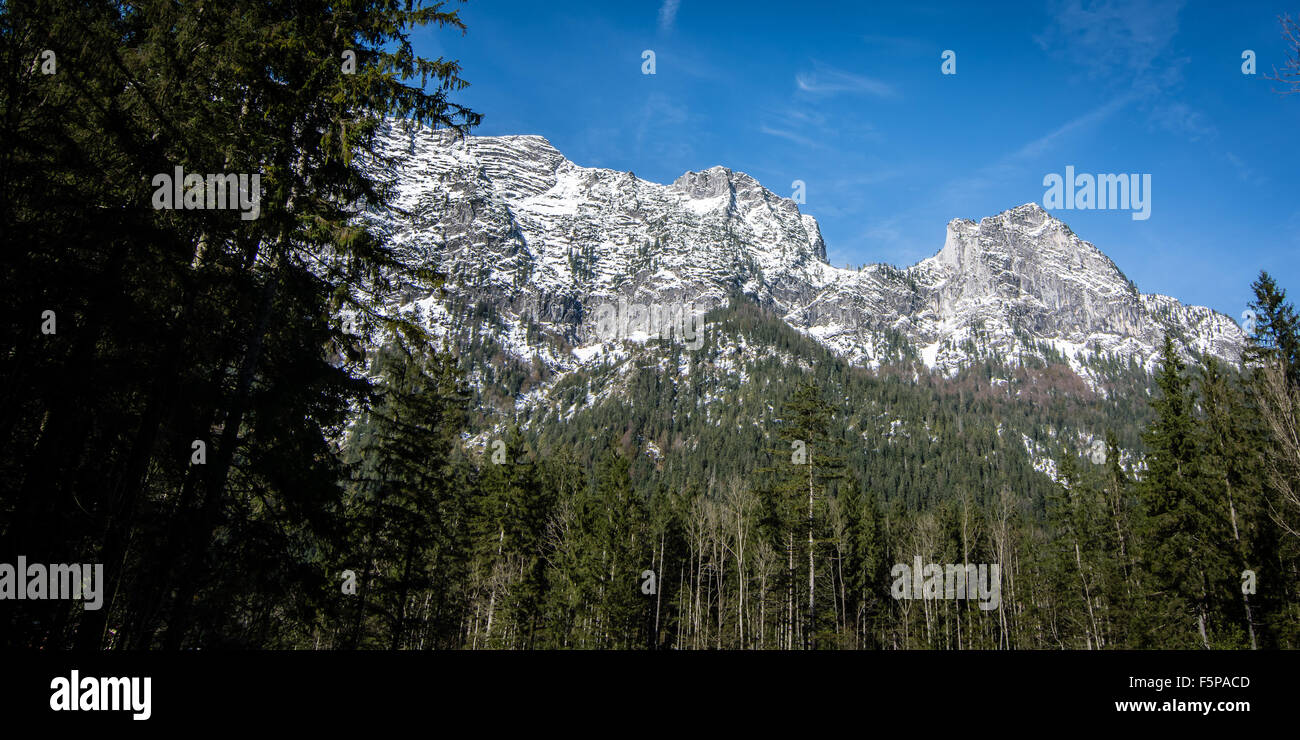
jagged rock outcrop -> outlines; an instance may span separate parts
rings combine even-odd
[[[721,167],[686,173],[669,185],[646,182],[632,173],[577,166],[539,136],[471,137],[391,126],[381,135],[382,150],[397,162],[377,173],[397,184],[396,209],[366,216],[405,250],[449,275],[449,297],[419,296],[415,304],[435,332],[445,332],[457,319],[447,307],[487,302],[495,307],[497,340],[514,355],[562,371],[592,360],[613,343],[598,329],[597,308],[614,303],[681,307],[702,314],[738,291],[780,313],[788,323],[857,365],[873,366],[904,351],[943,371],[953,371],[975,357],[996,356],[1012,361],[1053,347],[1085,376],[1087,355],[1103,351],[1153,364],[1163,335],[1170,331],[1184,347],[1236,362],[1243,334],[1230,317],[1163,296],[1141,294],[1110,259],[1036,204],[1023,205],[977,222],[959,218],[949,223],[945,243],[936,255],[904,270],[880,263],[857,270],[831,267],[816,220],[748,175]],[[535,341],[538,332],[563,339],[564,350]]]

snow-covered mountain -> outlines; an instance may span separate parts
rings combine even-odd
[[[1087,379],[1087,355],[1103,352],[1153,365],[1163,335],[1170,331],[1183,347],[1236,362],[1243,336],[1235,321],[1208,308],[1184,305],[1166,296],[1141,294],[1108,257],[1034,203],[979,220],[953,219],[939,253],[906,269],[880,264],[854,270],[831,267],[816,220],[748,175],[721,167],[686,173],[667,186],[639,179],[633,173],[577,166],[539,136],[465,137],[424,129],[409,132],[395,126],[383,129],[380,151],[392,159],[376,172],[396,186],[395,208],[366,216],[405,250],[448,275],[447,296],[413,295],[411,306],[437,335],[468,319],[452,314],[466,306],[491,305],[493,338],[520,360],[545,362],[548,371],[568,371],[619,350],[622,339],[643,339],[657,315],[702,314],[740,292],[784,317],[786,322],[852,363],[870,367],[907,355],[947,373],[978,357],[999,357],[1010,361],[1054,349]],[[633,311],[631,325],[614,338],[602,323],[611,307],[620,319]]]

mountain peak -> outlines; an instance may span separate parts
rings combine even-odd
[[[726,190],[757,188],[762,189],[762,185],[754,178],[746,173],[720,165],[716,165],[702,171],[688,171],[679,176],[669,187],[684,193],[690,197],[701,198],[715,197]]]
[[[1039,214],[1048,215],[1046,211],[1042,208],[1040,204],[1036,202],[1028,202],[1008,209],[1002,213],[1007,214]]]
[[[1207,310],[1140,296],[1109,258],[1036,203],[1026,203],[978,220],[952,219],[941,251],[907,269],[835,269],[826,262],[826,247],[815,219],[747,174],[720,165],[684,173],[668,185],[634,179],[629,173],[574,165],[541,136],[469,137],[446,146],[433,146],[433,137],[391,137],[390,144],[401,163],[395,169],[404,213],[371,214],[392,238],[451,274],[474,275],[474,285],[446,299],[445,315],[466,302],[490,301],[501,318],[497,342],[519,358],[539,357],[552,369],[563,371],[596,356],[597,332],[590,318],[601,303],[625,298],[642,304],[688,305],[698,312],[719,306],[736,290],[784,315],[789,324],[855,364],[871,366],[899,358],[900,340],[928,365],[948,372],[975,358],[1037,356],[1045,343],[1066,354],[1112,352],[1148,363],[1158,354],[1160,339],[1169,331],[1201,350],[1233,361],[1241,330],[1229,318]],[[558,353],[527,339],[533,319],[578,351]]]
[[[1054,217],[1036,202],[1030,202],[1006,210],[993,216],[981,220],[983,221],[1001,221],[1019,228],[1036,230],[1063,224],[1060,220]]]

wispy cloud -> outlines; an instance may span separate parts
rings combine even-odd
[[[1104,0],[1100,2],[1086,2],[1082,0],[1065,0],[1057,4],[1052,24],[1034,39],[1042,48],[1062,54],[1072,62],[1099,75],[1109,76],[1119,68],[1133,75],[1145,75],[1154,69],[1157,59],[1165,66],[1165,53],[1179,27],[1178,16],[1184,4],[1183,0]]]
[[[684,129],[689,123],[691,115],[687,107],[662,93],[651,93],[633,115],[636,122],[634,129],[636,150],[642,157],[652,157],[667,161],[678,161],[689,158],[693,149],[690,138]]]
[[[827,96],[843,93],[873,95],[879,97],[891,97],[897,94],[891,85],[868,77],[847,72],[815,61],[812,72],[801,72],[796,74],[795,81],[798,90],[816,96]]]
[[[1025,192],[1023,203],[1035,200],[1041,196],[1039,185],[1041,172],[1034,169],[1039,158],[1052,155],[1069,142],[1094,130],[1124,108],[1138,99],[1139,95],[1133,92],[1126,92],[1095,108],[1065,122],[1059,126],[986,164],[958,177],[948,180],[935,189],[933,197],[868,229],[863,238],[894,250],[901,257],[914,258],[931,245],[917,245],[902,238],[897,225],[932,217],[936,212],[948,217],[959,215],[974,217],[985,215],[971,211],[972,204],[980,202],[988,192],[1007,187],[1008,183],[1025,183],[1032,187]]]
[[[1190,141],[1214,138],[1218,131],[1208,116],[1182,101],[1169,101],[1183,81],[1183,71],[1191,57],[1177,55],[1174,45],[1184,0],[1107,0],[1096,2],[1081,0],[1063,0],[1056,4],[1053,22],[1034,40],[1046,51],[1068,62],[1095,83],[1115,85],[1117,80],[1135,94],[1150,124]]]
[[[790,107],[779,110],[770,110],[764,113],[758,130],[762,133],[786,139],[809,148],[823,148],[827,142],[849,138],[858,141],[877,141],[881,137],[870,123],[855,120],[851,117],[840,116],[834,123],[822,112],[806,107]]]
[[[1137,98],[1137,94],[1130,93],[1120,96],[1088,112],[1069,121],[1047,134],[1027,143],[1005,158],[1001,164],[1011,164],[1039,156],[1049,151],[1072,135],[1092,129]]]
[[[819,142],[814,141],[808,137],[800,135],[788,130],[774,128],[762,123],[759,128],[760,132],[765,134],[782,138],[810,148],[820,146]]]
[[[672,28],[680,4],[680,0],[664,0],[659,11],[659,23],[660,29],[666,31]]]
[[[1154,124],[1172,133],[1182,136],[1190,141],[1213,138],[1217,133],[1217,129],[1204,114],[1181,102],[1157,104],[1152,111],[1151,119]]]
[[[1259,183],[1266,182],[1268,178],[1263,178],[1243,160],[1234,153],[1230,151],[1225,151],[1223,155],[1225,159],[1233,168],[1242,182],[1252,182]]]

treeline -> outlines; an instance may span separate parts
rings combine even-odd
[[[905,497],[907,507],[924,508],[971,489],[978,498],[993,497],[1004,484],[1041,508],[1051,484],[1026,456],[1023,436],[1052,443],[1082,431],[1114,429],[1123,450],[1141,451],[1141,427],[1150,420],[1146,391],[1151,377],[1120,373],[1108,381],[1105,395],[1086,387],[1067,366],[981,362],[950,378],[928,372],[917,363],[887,364],[874,371],[851,365],[744,296],[733,296],[728,306],[709,312],[703,345],[695,351],[670,340],[650,344],[626,360],[619,358],[564,374],[547,390],[546,403],[524,405],[516,414],[521,425],[535,431],[537,449],[543,453],[562,446],[590,451],[591,440],[617,433],[623,449],[642,449],[632,460],[633,478],[645,498],[659,486],[682,488],[692,482],[709,487],[731,478],[750,479],[766,462],[758,452],[771,445],[765,440],[780,417],[780,402],[801,379],[815,383],[831,407],[846,463],[865,487]],[[455,350],[468,373],[493,360],[490,356],[459,343]],[[480,390],[475,401],[489,403]]]
[[[1113,434],[1108,436],[1104,461],[1064,455],[1053,488],[1041,506],[1007,486],[993,492],[962,490],[936,505],[910,506],[901,492],[869,490],[847,465],[834,409],[811,382],[791,387],[761,456],[767,463],[751,476],[657,488],[648,496],[634,495],[630,455],[622,440],[609,438],[590,467],[572,449],[537,457],[517,431],[465,461],[464,475],[443,475],[428,503],[438,502],[440,520],[461,526],[411,530],[419,546],[394,537],[378,549],[397,554],[430,545],[413,585],[404,558],[355,558],[378,590],[343,603],[368,629],[335,621],[323,645],[463,648],[894,649],[1294,648],[1300,643],[1295,496],[1296,459],[1269,420],[1296,413],[1296,314],[1269,277],[1263,274],[1255,286],[1259,319],[1240,375],[1209,361],[1190,370],[1166,341],[1143,458],[1126,464]],[[896,598],[897,566],[918,561],[927,564],[998,564],[997,599]],[[367,485],[357,484],[352,495],[376,507]],[[440,531],[436,546],[419,532]]]

